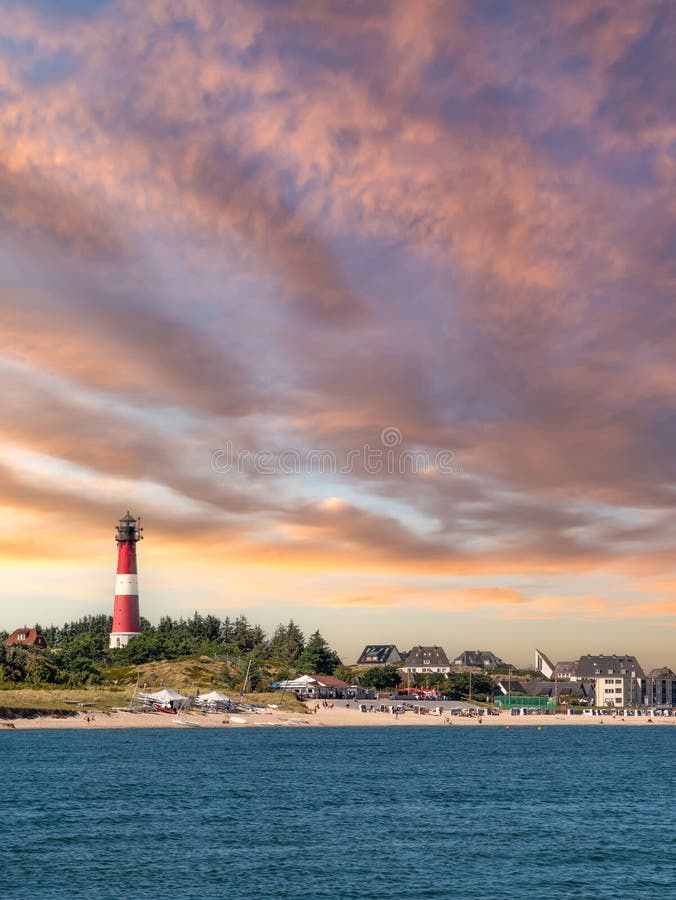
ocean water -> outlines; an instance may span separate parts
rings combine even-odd
[[[0,898],[119,898],[308,900],[473,898],[596,898],[676,898],[676,727],[569,727],[413,728],[181,729],[0,731],[0,823]]]

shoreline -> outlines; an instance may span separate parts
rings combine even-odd
[[[521,716],[512,716],[508,713],[477,718],[447,715],[419,715],[409,712],[397,717],[389,713],[369,712],[362,713],[357,709],[319,707],[315,710],[311,707],[308,713],[297,713],[279,710],[267,710],[263,713],[233,714],[224,713],[182,712],[180,718],[185,722],[190,722],[193,728],[322,727],[399,727],[403,726],[424,727],[445,727],[518,728],[567,727],[571,726],[624,728],[653,726],[660,727],[676,726],[676,717],[656,717],[570,716],[565,714]],[[190,726],[175,724],[175,716],[158,713],[133,713],[121,710],[109,711],[93,711],[89,710],[51,716],[43,715],[27,718],[4,719],[0,721],[0,730],[70,729],[147,728],[168,728],[190,730]]]

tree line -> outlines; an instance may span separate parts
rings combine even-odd
[[[466,700],[470,698],[477,700],[485,700],[493,695],[495,683],[489,674],[462,672],[444,674],[440,673],[419,674],[413,675],[408,679],[393,665],[386,665],[355,671],[350,667],[341,667],[336,670],[336,675],[349,683],[356,682],[365,687],[373,687],[380,691],[395,690],[404,686],[414,688],[418,687],[433,689],[443,696],[453,700]]]
[[[58,626],[42,627],[36,623],[36,630],[44,635],[48,645],[48,650],[34,650],[16,644],[6,645],[6,633],[0,633],[0,684],[97,684],[104,680],[102,670],[107,666],[136,665],[163,660],[173,660],[199,655],[205,655],[229,660],[238,665],[245,659],[251,658],[256,666],[265,665],[276,669],[281,679],[295,673],[332,674],[342,661],[317,629],[307,640],[299,627],[292,621],[278,625],[271,637],[267,637],[261,626],[250,623],[245,616],[220,618],[195,612],[191,617],[175,619],[167,615],[154,627],[147,619],[141,618],[141,634],[130,641],[125,648],[108,649],[112,618],[108,615],[89,616]]]

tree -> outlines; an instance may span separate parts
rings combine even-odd
[[[172,632],[175,626],[174,622],[170,616],[165,616],[160,619],[159,625],[157,627],[157,631],[162,634],[168,634]]]
[[[373,667],[362,672],[359,679],[361,684],[365,686],[372,686],[379,690],[389,689],[398,687],[401,683],[401,676],[395,666],[391,665]]]
[[[349,685],[354,684],[354,672],[352,667],[348,666],[338,666],[334,671],[334,676],[345,682]]]
[[[195,612],[192,618],[187,624],[188,629],[192,637],[203,642],[216,642],[219,638],[221,627],[220,619],[212,615],[204,617]]]
[[[60,655],[67,666],[72,660],[80,658],[95,662],[100,661],[104,658],[105,652],[105,646],[103,637],[95,634],[81,633],[63,642],[60,648]]]
[[[271,658],[286,664],[290,665],[296,662],[302,653],[305,645],[303,633],[291,619],[287,626],[280,624],[275,631],[269,645],[269,653]]]
[[[223,644],[227,644],[231,642],[232,638],[232,623],[229,617],[227,617],[221,622],[218,640]]]
[[[479,673],[460,672],[448,675],[444,689],[444,693],[448,695],[450,699],[468,700],[470,693],[470,676],[471,678],[471,690],[472,698],[474,699],[482,695],[492,695],[494,688],[494,682],[489,676]]]
[[[232,623],[229,642],[230,645],[236,647],[239,653],[244,654],[250,654],[255,648],[259,651],[262,649],[265,641],[265,635],[260,626],[251,626],[245,616],[241,615]]]
[[[264,679],[263,673],[261,671],[258,659],[251,657],[247,660],[241,660],[240,664],[238,668],[239,682],[241,689],[248,691],[255,691],[259,690]]]
[[[0,680],[5,682],[14,683],[20,683],[24,681],[26,676],[28,657],[28,649],[14,645],[10,646],[2,644],[0,647]]]
[[[299,672],[307,674],[332,674],[341,663],[340,659],[317,630],[310,638],[297,663],[297,668]]]
[[[57,684],[64,681],[67,677],[64,672],[60,667],[57,660],[49,654],[44,653],[37,656],[27,671],[26,677],[28,681],[37,686],[44,684]]]

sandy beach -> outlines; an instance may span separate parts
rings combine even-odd
[[[537,727],[567,727],[571,726],[604,727],[676,726],[676,717],[648,716],[637,717],[569,715],[513,716],[505,712],[497,716],[468,717],[448,714],[436,715],[417,715],[409,711],[398,716],[375,711],[360,712],[358,708],[328,707],[311,703],[307,714],[276,710],[267,710],[259,713],[233,714],[193,712],[181,713],[181,720],[193,722],[196,727],[220,728],[281,727],[339,727],[352,726],[367,727],[380,726],[397,727],[408,726],[431,727]],[[109,712],[97,711],[79,711],[66,716],[41,716],[0,720],[0,729],[18,729],[77,728],[94,729],[117,728],[179,728],[171,715],[156,713],[134,713],[118,710]]]

